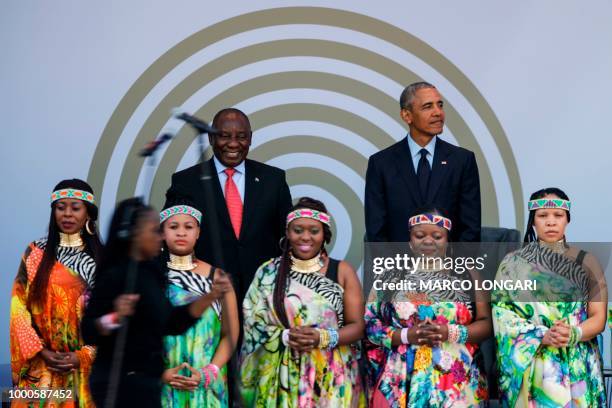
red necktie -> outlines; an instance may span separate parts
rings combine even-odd
[[[231,222],[236,238],[239,239],[242,221],[243,205],[238,189],[232,177],[237,171],[233,168],[228,168],[223,171],[226,173],[227,177],[225,184],[225,198],[227,207]]]

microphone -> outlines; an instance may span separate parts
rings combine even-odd
[[[214,128],[204,121],[194,116],[187,113],[179,108],[174,108],[172,111],[172,115],[176,118],[185,122],[193,127],[197,131],[200,133],[218,133],[217,129]]]
[[[167,141],[173,138],[174,135],[170,133],[164,133],[157,139],[150,142],[145,145],[143,149],[139,152],[139,156],[144,157],[149,157],[153,155],[157,149]]]

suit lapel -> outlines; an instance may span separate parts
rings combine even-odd
[[[428,191],[427,203],[432,203],[436,193],[440,187],[441,183],[446,177],[448,165],[446,160],[450,152],[448,148],[448,144],[438,137],[436,143],[433,161],[432,171],[429,182]]]
[[[397,148],[395,153],[396,157],[395,163],[404,182],[407,188],[410,193],[408,194],[413,200],[415,206],[419,206],[423,205],[423,199],[421,195],[415,170],[413,165],[411,153],[406,139],[402,139]]]
[[[258,195],[258,191],[260,187],[261,180],[261,176],[254,167],[249,160],[245,160],[245,190],[243,204],[243,212],[240,235],[241,239],[245,237],[246,228],[248,228],[248,224],[251,220],[256,206],[254,201]]]

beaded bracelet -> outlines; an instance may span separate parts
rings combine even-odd
[[[319,349],[332,349],[336,347],[339,341],[339,335],[337,330],[333,329],[318,329],[319,333]]]
[[[329,335],[329,341],[327,349],[331,349],[335,348],[338,344],[339,340],[339,334],[337,330],[333,329],[328,329],[327,331]]]
[[[459,333],[458,326],[453,324],[449,324],[448,327],[448,342],[451,343],[457,343],[459,338]]]
[[[329,333],[327,330],[323,329],[318,329],[319,333],[319,343],[318,347],[322,349],[326,349],[329,345],[330,339]]]
[[[468,330],[466,326],[462,325],[458,325],[459,330],[460,334],[457,343],[461,344],[465,344],[467,342],[468,334]]]
[[[576,343],[582,341],[583,330],[582,329],[580,326],[575,326],[576,334]]]
[[[458,325],[450,324],[448,327],[448,342],[452,343],[463,344],[467,342],[468,335],[468,331],[466,326],[462,325]]]
[[[575,345],[581,340],[582,336],[582,329],[578,326],[572,326],[570,330],[570,338],[568,342],[568,346],[573,346]]]
[[[214,364],[210,363],[204,367],[199,369],[201,376],[199,387],[208,387],[212,381],[217,379],[219,374],[219,368]]]

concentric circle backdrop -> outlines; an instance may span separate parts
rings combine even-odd
[[[418,80],[426,80],[435,84],[446,99],[447,123],[443,138],[475,152],[480,171],[484,225],[524,225],[523,195],[516,162],[504,131],[491,107],[471,81],[450,61],[426,43],[398,27],[372,17],[343,10],[315,7],[288,7],[257,11],[227,19],[195,33],[161,55],[132,85],[113,112],[98,143],[89,171],[88,179],[101,199],[101,207],[109,209],[118,200],[146,191],[155,207],[161,206],[173,172],[196,162],[198,158],[192,130],[171,118],[170,109],[179,106],[208,121],[221,107],[236,106],[249,114],[254,131],[253,144],[248,157],[286,169],[293,197],[311,195],[326,202],[335,219],[332,255],[347,260],[357,267],[361,265],[364,230],[363,198],[368,157],[405,136],[406,130],[399,116],[398,98],[405,85]],[[167,128],[173,128],[178,134],[158,155],[156,166],[147,166],[137,154],[140,147]]]

